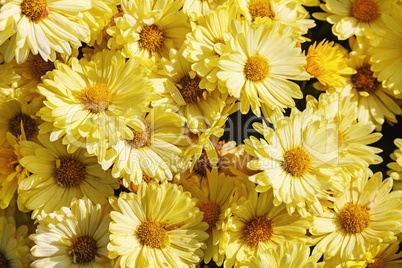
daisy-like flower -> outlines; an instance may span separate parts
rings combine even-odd
[[[354,69],[348,66],[349,59],[347,55],[347,51],[340,45],[333,42],[329,42],[324,40],[317,45],[315,41],[314,44],[309,47],[307,54],[307,58],[306,71],[310,74],[311,78],[316,78],[322,85],[326,86],[339,87],[343,87],[343,81],[347,81],[347,77],[357,72]]]
[[[233,267],[237,268],[244,262],[248,262],[252,256],[256,257],[263,252],[271,248],[275,248],[286,241],[303,242],[307,242],[308,238],[306,234],[307,229],[311,226],[311,218],[302,218],[297,214],[289,215],[286,211],[286,206],[282,204],[274,206],[274,198],[272,190],[262,193],[258,193],[253,189],[247,198],[241,198],[233,208],[233,215],[228,224],[228,244],[226,248],[226,259],[224,263],[225,268]]]
[[[45,122],[40,128],[40,133],[51,132],[51,141],[63,138],[63,144],[67,144],[70,153],[83,146],[92,155],[97,155],[99,160],[103,159],[106,151],[109,147],[116,144],[120,137],[129,140],[133,139],[133,133],[129,127],[138,130],[144,130],[144,125],[138,116],[141,116],[149,102],[148,98],[153,90],[150,81],[147,77],[147,68],[139,65],[136,59],[126,60],[120,52],[103,50],[93,56],[91,62],[84,58],[80,60],[74,57],[71,61],[72,66],[62,63],[58,64],[56,69],[49,74],[49,78],[44,80],[38,87],[40,93],[48,99],[44,102],[45,106],[38,113]]]
[[[72,51],[72,46],[81,47],[81,42],[89,33],[89,29],[80,24],[83,15],[82,12],[91,8],[91,0],[76,0],[72,1],[64,0],[3,0],[0,12],[0,45],[3,45],[5,61],[10,62],[14,57],[19,65],[27,59],[30,52],[35,55],[39,53],[42,58],[46,61],[50,60],[54,61],[56,57],[56,52],[70,55]]]
[[[220,57],[225,51],[225,43],[230,39],[231,25],[231,21],[237,17],[237,5],[230,5],[226,3],[213,10],[209,11],[205,16],[200,16],[196,22],[192,24],[192,32],[187,35],[187,42],[183,55],[186,59],[192,63],[191,68],[193,70],[197,73],[200,78],[199,87],[210,92],[218,88],[221,93],[227,92],[225,84],[221,81],[217,79],[216,74],[219,71],[218,64]]]
[[[324,267],[324,262],[317,263],[322,255],[320,254],[315,254],[310,256],[310,247],[302,243],[293,242],[285,242],[284,244],[280,244],[276,249],[270,249],[260,254],[256,257],[252,257],[249,262],[241,266],[242,268],[249,267],[264,268],[268,267],[273,268],[284,268],[282,267],[291,268],[320,268]]]
[[[26,242],[28,232],[28,228],[24,225],[17,228],[13,217],[0,217],[0,267],[10,267],[14,268],[21,267],[28,267],[29,265],[28,259],[26,258],[29,253],[29,248]]]
[[[275,131],[264,124],[254,123],[254,128],[265,137],[260,140],[252,136],[245,140],[245,150],[256,158],[247,164],[250,169],[258,171],[258,173],[249,177],[250,180],[258,184],[257,191],[264,192],[273,187],[273,194],[275,198],[275,204],[285,203],[290,214],[297,210],[303,217],[307,216],[307,207],[314,213],[321,214],[323,210],[318,198],[327,198],[325,191],[333,186],[337,174],[336,167],[342,164],[343,159],[336,137],[337,133],[333,123],[312,114],[312,109],[306,109],[303,113],[294,108],[289,117],[279,118],[273,125]]]
[[[231,6],[235,4],[233,0],[185,0],[183,6],[183,11],[190,19],[194,21],[207,15],[210,10],[215,10],[220,6],[225,4],[226,2]]]
[[[252,21],[257,25],[264,21],[278,22],[286,26],[292,27],[292,36],[299,42],[304,42],[309,39],[302,36],[307,33],[309,29],[315,26],[315,21],[309,18],[310,16],[306,9],[302,6],[301,2],[292,0],[288,1],[266,0],[236,0],[239,6],[239,13],[243,15],[247,20]]]
[[[395,180],[394,185],[394,189],[402,190],[402,139],[398,138],[394,140],[394,143],[397,148],[390,156],[392,160],[396,161],[394,162],[388,163],[387,166],[390,170],[386,173]]]
[[[325,3],[320,5],[321,9],[326,12],[319,12],[312,14],[316,19],[323,20],[333,24],[332,29],[333,34],[337,36],[341,40],[345,40],[354,35],[360,36],[364,36],[371,39],[377,38],[384,34],[384,28],[385,26],[381,15],[390,12],[390,6],[393,1],[391,0],[324,0]]]
[[[298,85],[290,80],[306,80],[310,77],[304,68],[306,60],[300,49],[295,46],[296,42],[292,36],[292,28],[288,27],[284,28],[280,23],[275,23],[271,25],[267,25],[264,23],[257,27],[252,25],[246,21],[241,25],[238,21],[233,21],[232,29],[234,38],[230,40],[231,53],[222,56],[219,65],[221,71],[217,73],[218,78],[227,84],[229,94],[241,100],[241,113],[248,113],[250,106],[255,115],[261,116],[260,107],[261,107],[265,115],[269,115],[273,109],[277,107],[281,108],[294,107],[295,105],[293,98],[301,99],[303,95]]]
[[[389,12],[382,15],[384,21],[386,26],[384,29],[385,33],[381,38],[378,44],[374,47],[372,52],[373,54],[369,61],[372,63],[371,69],[378,80],[382,82],[383,86],[394,90],[394,93],[398,95],[402,93],[402,77],[400,74],[402,71],[402,60],[400,52],[400,48],[402,44],[402,6],[400,5],[394,4]]]
[[[217,168],[212,168],[211,172],[206,170],[206,176],[200,181],[200,187],[188,180],[182,180],[183,189],[190,192],[193,196],[199,200],[197,205],[204,214],[203,221],[209,224],[207,232],[209,235],[208,239],[205,241],[206,245],[204,252],[204,263],[209,263],[212,259],[218,266],[222,265],[224,259],[225,241],[225,236],[224,232],[226,228],[226,223],[231,213],[231,206],[235,200],[234,195],[236,187],[234,180],[226,176],[222,173],[218,174]]]
[[[171,171],[176,172],[180,171],[182,164],[182,150],[176,145],[181,144],[185,141],[184,132],[184,119],[176,113],[169,111],[169,107],[160,105],[154,107],[147,115],[144,120],[145,127],[143,131],[131,129],[133,135],[133,139],[127,139],[120,137],[116,145],[112,146],[106,153],[105,157],[100,163],[105,171],[112,166],[112,175],[116,178],[121,178],[124,186],[129,188],[130,182],[140,184],[144,175],[153,178],[159,181],[171,180],[173,176]]]
[[[152,183],[148,185],[142,183],[139,187],[137,194],[131,193],[121,193],[119,198],[111,197],[110,202],[115,211],[110,214],[112,221],[109,228],[111,233],[108,248],[110,257],[116,260],[116,266],[125,267],[193,267],[202,260],[203,256],[202,248],[207,237],[208,223],[202,222],[203,214],[196,205],[196,199],[192,199],[190,192],[183,192],[182,187],[171,183],[160,184]]]
[[[314,250],[323,254],[325,259],[336,257],[341,261],[359,259],[369,250],[370,246],[374,246],[383,243],[390,243],[396,241],[396,237],[402,230],[402,191],[394,191],[390,193],[393,182],[391,178],[382,181],[382,174],[378,172],[368,179],[367,171],[364,176],[353,180],[346,188],[343,194],[335,200],[334,209],[329,212],[324,212],[323,216],[315,216],[313,225],[310,229],[310,233],[314,235],[319,241]]]
[[[184,13],[178,10],[182,9],[183,1],[166,0],[141,1],[143,0],[122,0],[121,5],[124,15],[115,19],[116,25],[107,29],[107,33],[113,37],[108,42],[108,47],[120,49],[123,46],[122,52],[128,57],[132,57],[149,58],[154,57],[158,60],[162,57],[168,57],[170,48],[179,49],[182,45],[186,35],[190,30],[190,26]]]
[[[119,187],[117,181],[111,176],[110,171],[103,171],[101,167],[98,163],[96,157],[89,157],[85,156],[86,150],[80,149],[71,154],[67,152],[66,146],[62,144],[60,140],[55,142],[51,142],[48,134],[39,134],[38,137],[40,144],[28,141],[20,141],[21,149],[20,150],[24,157],[20,160],[20,164],[33,174],[21,181],[19,185],[19,200],[27,210],[33,210],[32,218],[36,218],[38,215],[50,213],[59,209],[63,206],[69,206],[73,198],[81,198],[86,195],[94,204],[103,204],[107,202],[107,197],[114,194],[114,190]]]
[[[399,250],[400,241],[396,241],[396,242],[389,244],[384,243],[370,247],[370,250],[365,253],[362,259],[355,260],[347,262],[346,268],[365,268],[363,267],[372,268],[383,267],[396,268],[401,267],[402,263],[402,254]]]
[[[110,233],[108,229],[110,222],[108,215],[111,209],[110,205],[106,203],[102,206],[99,204],[94,204],[87,197],[82,199],[76,199],[71,202],[71,206],[64,206],[58,210],[43,217],[38,218],[39,223],[35,234],[29,235],[35,244],[31,250],[32,254],[36,259],[31,266],[40,268],[45,267],[71,267],[75,268],[84,267],[93,267],[97,268],[106,267],[113,267],[112,262],[108,257],[107,247]]]

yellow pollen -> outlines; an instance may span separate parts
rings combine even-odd
[[[259,55],[255,55],[251,57],[250,57],[247,61],[244,68],[244,73],[247,79],[252,81],[255,82],[259,82],[264,80],[268,75],[271,68],[268,61],[269,60],[264,57]]]
[[[38,22],[39,20],[47,17],[49,13],[46,0],[23,0],[21,4],[21,14],[25,15],[29,19],[34,22]]]
[[[370,69],[370,65],[366,64],[361,67],[357,68],[356,69],[357,73],[353,75],[352,76],[351,80],[356,90],[360,91],[364,91],[368,93],[372,93],[376,91],[379,87],[381,83],[376,79],[378,78],[373,77],[373,73]]]
[[[338,133],[337,140],[342,141],[346,141],[347,139],[341,130],[338,130]]]
[[[379,7],[377,3],[373,0],[354,0],[351,7],[351,12],[353,16],[354,17],[360,22],[364,22],[366,23],[374,21],[380,16]]]
[[[162,49],[164,45],[165,39],[163,32],[161,31],[157,25],[153,24],[154,25],[148,25],[143,27],[139,35],[139,44],[140,48],[145,49],[151,52],[158,52]]]
[[[158,249],[165,248],[166,246],[165,242],[168,234],[161,223],[154,221],[145,221],[147,222],[142,222],[138,227],[136,231],[136,234],[141,244],[149,247]]]
[[[203,221],[209,224],[208,232],[209,231],[211,231],[217,222],[218,222],[220,213],[220,206],[214,201],[210,201],[208,202],[199,204],[198,206],[200,210],[200,211],[204,212],[204,214]]]
[[[271,8],[270,1],[271,0],[251,0],[249,4],[249,12],[252,18],[254,19],[258,17],[265,18],[263,17],[268,17],[272,19],[276,16],[275,15]]]
[[[177,85],[176,85],[180,92],[183,98],[186,103],[191,103],[198,102],[202,96],[203,92],[205,91],[205,89],[201,89],[199,88],[199,84],[201,79],[197,76],[193,77],[195,78],[189,78],[191,77],[187,75],[180,79],[180,80]]]
[[[5,257],[3,254],[3,253],[0,252],[0,267],[3,268],[3,267],[6,268],[10,267],[9,262]]]
[[[14,117],[9,120],[8,125],[9,132],[16,137],[20,136],[22,134],[21,127],[21,121],[22,123],[25,134],[26,139],[29,140],[35,136],[36,133],[37,135],[38,129],[37,125],[35,122],[30,116],[22,113],[15,115]]]
[[[273,234],[273,231],[274,225],[271,220],[266,218],[262,216],[257,216],[259,217],[255,217],[243,226],[242,231],[243,236],[243,240],[251,247],[257,247],[260,241],[261,242],[265,243],[270,240]]]
[[[311,164],[311,159],[309,154],[303,149],[299,147],[298,148],[292,149],[286,152],[283,156],[284,160],[282,164],[284,169],[290,174],[295,177],[299,177],[305,174]]]
[[[133,129],[129,127],[133,133],[133,139],[131,140],[126,140],[128,144],[132,147],[137,148],[135,149],[141,148],[145,146],[149,146],[150,145],[151,137],[151,131],[147,123],[144,122],[145,126],[145,129],[142,131],[138,131]]]
[[[349,203],[345,204],[341,210],[339,214],[340,223],[343,227],[347,233],[355,234],[360,233],[368,227],[370,223],[370,216],[367,208],[349,202]]]
[[[87,173],[85,164],[84,164],[78,159],[71,155],[63,156],[56,160],[56,167],[54,173],[55,178],[59,184],[65,187],[75,187],[80,185],[86,178]]]
[[[96,241],[91,237],[87,235],[83,236],[79,236],[72,240],[72,244],[69,253],[73,257],[73,261],[74,263],[83,264],[89,263],[94,260],[97,255],[98,248],[97,245]]]
[[[87,109],[94,113],[98,113],[107,110],[109,105],[112,100],[112,95],[110,92],[109,88],[105,84],[101,83],[101,84],[88,85],[82,92],[80,97],[80,101],[85,107]]]
[[[41,56],[39,55],[35,55],[31,63],[31,72],[33,76],[40,80],[43,75],[45,75],[48,71],[52,71],[55,67],[53,62],[49,60],[47,62],[43,60]]]
[[[367,264],[367,268],[385,268],[386,266],[384,259],[381,257],[376,257],[374,261],[374,263]]]

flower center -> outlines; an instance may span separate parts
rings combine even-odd
[[[31,62],[31,72],[33,76],[40,80],[42,76],[46,74],[48,71],[52,71],[55,67],[53,62],[49,60],[47,62],[43,60],[41,56],[36,54]]]
[[[83,264],[88,263],[94,260],[98,250],[97,244],[95,240],[91,237],[87,235],[84,236],[76,237],[72,242],[71,248],[69,252],[69,254],[73,256],[73,261],[74,263]]]
[[[159,52],[162,48],[164,45],[165,38],[163,33],[159,28],[157,25],[153,24],[154,25],[148,25],[143,27],[139,35],[139,44],[140,48],[145,49],[151,52]]]
[[[269,241],[273,234],[273,229],[274,225],[271,220],[266,218],[262,216],[257,216],[259,217],[254,217],[252,220],[245,224],[243,228],[242,227],[243,240],[251,247],[257,247],[259,243],[260,242],[261,242],[265,243]]]
[[[253,19],[259,17],[263,18],[264,17],[274,18],[274,14],[271,8],[270,1],[268,0],[251,0],[249,4],[249,12]]]
[[[49,14],[49,9],[48,9],[46,0],[23,0],[21,4],[21,14],[22,14],[29,18],[32,22],[37,22],[41,19],[46,18]]]
[[[356,68],[357,73],[353,74],[351,80],[356,90],[361,91],[365,91],[369,93],[373,93],[380,86],[380,82],[376,79],[378,78],[373,77],[373,73],[370,69],[370,66],[371,65],[367,64],[359,68]]]
[[[208,202],[199,204],[198,206],[200,210],[200,211],[204,212],[204,214],[203,221],[209,224],[208,232],[209,231],[211,231],[219,219],[220,211],[220,206],[214,201],[210,201]]]
[[[133,139],[131,140],[126,140],[128,144],[132,147],[137,149],[142,147],[147,146],[150,144],[151,136],[151,132],[149,127],[147,123],[144,122],[145,126],[145,129],[142,131],[138,131],[133,129],[129,127],[133,133]]]
[[[375,257],[374,263],[371,263],[367,265],[367,268],[385,268],[386,266],[384,259],[381,257],[377,257],[376,259]]]
[[[345,204],[341,210],[339,214],[340,220],[341,225],[343,226],[347,233],[351,233],[353,234],[360,233],[368,227],[370,223],[370,216],[368,212],[367,208],[349,202],[349,203]]]
[[[107,110],[108,106],[109,106],[112,99],[112,94],[111,94],[109,89],[105,84],[101,83],[101,84],[88,85],[83,91],[80,97],[81,102],[85,107],[87,109],[94,113],[98,113]]]
[[[162,224],[158,222],[154,221],[145,221],[147,222],[142,222],[138,227],[136,233],[137,236],[140,241],[141,244],[144,245],[154,248],[160,249],[166,247],[165,242],[167,237],[167,233]]]
[[[284,160],[282,164],[285,170],[290,174],[295,177],[299,177],[305,174],[306,170],[307,171],[311,164],[311,159],[309,154],[303,149],[299,147],[298,148],[292,149],[286,152],[283,156]]]
[[[25,134],[25,136],[28,140],[32,138],[37,133],[38,129],[36,124],[34,120],[28,115],[20,113],[20,114],[15,115],[14,117],[9,120],[8,125],[9,132],[16,137],[20,136],[22,134],[21,125],[21,121],[22,123]]]
[[[375,1],[371,0],[354,0],[351,7],[351,12],[354,17],[360,22],[364,22],[366,23],[374,21],[380,16],[379,7],[377,3]]]
[[[347,139],[343,132],[340,130],[338,130],[337,140],[342,141],[346,141]]]
[[[65,187],[75,187],[81,184],[85,179],[87,174],[86,167],[80,160],[73,156],[69,155],[70,156],[64,156],[56,160],[56,168],[54,172],[54,177],[57,179],[58,183]]]
[[[186,103],[193,103],[198,101],[202,96],[203,91],[204,93],[204,89],[200,89],[199,87],[199,83],[201,79],[197,76],[193,77],[195,78],[189,78],[191,77],[187,75],[180,79],[180,80],[176,86],[177,86],[183,98]]]
[[[259,82],[264,80],[268,75],[271,68],[269,65],[268,61],[269,60],[264,57],[259,55],[255,55],[251,57],[247,60],[247,61],[244,68],[244,73],[247,79],[252,81],[255,82]]]

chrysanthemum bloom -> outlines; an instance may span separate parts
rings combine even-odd
[[[304,68],[306,60],[300,49],[295,46],[296,42],[292,36],[292,28],[288,27],[284,28],[280,23],[275,23],[269,26],[263,23],[259,27],[253,26],[246,21],[241,25],[238,21],[233,21],[232,29],[234,38],[230,39],[230,45],[232,52],[222,56],[219,65],[221,71],[217,73],[218,78],[226,83],[230,95],[240,99],[241,103],[241,113],[248,113],[250,106],[255,115],[261,116],[260,106],[266,116],[270,114],[272,110],[278,107],[282,109],[295,106],[293,98],[299,99],[303,97],[302,93],[298,85],[290,80],[306,80],[310,77]]]
[[[133,133],[129,127],[138,130],[143,130],[145,126],[137,116],[141,116],[149,102],[148,98],[153,91],[151,83],[147,77],[147,68],[139,65],[136,59],[126,60],[120,52],[104,50],[94,55],[91,60],[73,58],[71,62],[72,66],[63,63],[57,64],[57,69],[48,74],[49,78],[44,80],[38,87],[40,93],[48,99],[43,103],[47,106],[41,109],[38,113],[46,123],[40,125],[40,133],[51,132],[51,141],[63,138],[63,144],[67,145],[69,152],[73,152],[80,147],[86,148],[91,155],[97,155],[99,160],[102,160],[107,149],[116,143],[122,137],[128,140],[133,140]]]
[[[39,132],[38,126],[43,122],[35,114],[43,105],[41,97],[36,97],[32,102],[28,103],[24,101],[20,101],[17,99],[10,100],[8,101],[0,102],[0,114],[2,115],[0,118],[0,145],[7,146],[7,136],[8,132],[17,138],[19,138],[22,134],[21,123],[23,128],[25,138],[28,140],[37,141],[36,137]]]
[[[396,236],[402,231],[402,191],[394,191],[390,193],[393,182],[391,178],[382,181],[382,174],[379,172],[375,174],[368,180],[367,171],[364,176],[353,180],[346,188],[343,194],[335,200],[335,208],[330,212],[326,212],[321,216],[315,216],[313,224],[310,231],[319,241],[314,250],[324,254],[325,259],[336,257],[342,261],[362,258],[364,253],[368,251],[370,247],[383,243],[391,243],[397,240]]]
[[[264,124],[254,123],[254,128],[265,137],[260,140],[252,136],[245,140],[245,150],[256,158],[247,164],[250,169],[258,171],[258,173],[249,177],[250,180],[258,184],[257,191],[264,192],[273,187],[273,193],[276,206],[284,201],[290,214],[296,210],[305,217],[309,208],[311,212],[319,214],[323,212],[319,199],[328,197],[325,191],[332,187],[338,174],[336,167],[343,165],[343,156],[336,139],[337,135],[334,123],[313,115],[311,109],[306,109],[303,113],[294,108],[289,117],[280,118],[273,125],[275,131]]]
[[[349,268],[360,268],[364,267],[371,268],[382,268],[380,267],[398,268],[402,266],[402,253],[399,249],[400,241],[396,241],[396,242],[389,244],[384,243],[370,247],[369,251],[364,254],[363,258],[351,261],[348,261],[346,267]]]
[[[285,242],[284,244],[280,244],[276,249],[269,249],[255,257],[254,256],[247,262],[240,267],[245,268],[245,267],[262,268],[285,268],[320,268],[324,267],[324,262],[317,263],[322,255],[320,254],[315,254],[310,256],[310,247],[302,243],[294,242]]]
[[[122,192],[119,198],[111,197],[110,202],[115,211],[112,211],[110,215],[112,219],[109,229],[111,233],[108,248],[110,258],[116,258],[116,265],[123,267],[193,267],[203,259],[203,253],[202,248],[207,237],[208,223],[202,222],[203,214],[196,205],[196,199],[192,199],[190,192],[183,192],[181,187],[171,183],[160,184],[152,183],[148,185],[142,183],[139,187],[137,194]]]
[[[71,154],[67,152],[67,148],[59,141],[51,142],[48,134],[39,134],[38,137],[40,144],[28,141],[21,141],[21,153],[25,156],[20,160],[20,164],[33,174],[21,181],[19,185],[19,200],[27,210],[33,210],[32,218],[35,218],[42,213],[47,214],[59,209],[63,206],[69,206],[73,198],[81,198],[86,195],[94,204],[103,204],[107,202],[107,197],[114,194],[114,189],[119,187],[117,181],[111,176],[110,171],[105,172],[98,163],[96,157],[89,157],[85,155],[86,150],[80,149]]]
[[[402,190],[402,139],[398,138],[394,140],[394,143],[397,148],[390,156],[392,160],[396,161],[394,162],[388,163],[387,166],[390,170],[386,173],[395,180],[394,185],[394,189]]]
[[[186,59],[192,63],[191,68],[196,72],[200,79],[199,84],[200,88],[205,89],[210,92],[218,88],[221,93],[227,92],[226,84],[219,80],[216,75],[219,70],[218,65],[220,57],[225,51],[225,44],[230,37],[231,27],[231,21],[237,17],[237,6],[233,4],[229,5],[227,2],[214,10],[209,11],[205,16],[200,16],[196,22],[192,24],[192,33],[187,35],[187,43],[183,55]]]
[[[337,36],[341,40],[345,40],[354,35],[367,37],[372,39],[377,38],[385,33],[384,30],[385,25],[382,19],[381,15],[390,11],[390,5],[393,0],[341,0],[343,1],[335,0],[324,0],[325,4],[320,5],[321,9],[326,12],[319,12],[312,14],[316,19],[323,20],[333,24],[332,29],[333,34]]]
[[[112,166],[112,175],[116,178],[122,178],[122,182],[125,187],[129,187],[130,183],[140,184],[144,176],[148,176],[159,181],[171,180],[173,176],[171,171],[178,172],[182,167],[182,151],[177,145],[185,142],[184,131],[184,119],[176,113],[169,111],[169,107],[161,105],[156,106],[148,113],[143,122],[145,126],[143,131],[131,129],[133,135],[133,139],[127,139],[120,137],[116,145],[112,146],[106,153],[105,157],[100,163],[105,171]]]
[[[24,62],[27,58],[31,51],[35,55],[39,53],[42,58],[46,61],[50,60],[54,61],[56,57],[56,52],[70,55],[72,51],[71,46],[81,47],[81,42],[90,32],[88,28],[81,25],[80,21],[83,15],[82,12],[91,8],[91,0],[76,0],[72,1],[64,0],[3,0],[0,12],[0,45],[3,44],[4,57],[6,62],[10,62],[15,57],[18,64]]]
[[[28,259],[26,258],[29,253],[29,248],[26,242],[28,232],[28,228],[25,226],[20,226],[17,230],[14,218],[10,217],[0,217],[0,267],[28,267],[29,265]]]
[[[106,203],[102,206],[99,204],[93,204],[90,199],[86,198],[74,200],[69,207],[64,206],[57,211],[43,217],[39,216],[38,221],[39,223],[35,234],[29,235],[35,244],[31,249],[32,255],[37,259],[32,263],[32,267],[71,267],[75,268],[84,267],[112,267],[112,262],[108,257],[107,247],[110,233],[108,229],[110,222],[108,215],[111,209],[110,205]]]
[[[344,167],[343,169],[351,173],[362,168],[366,168],[370,165],[378,164],[382,162],[382,158],[378,154],[383,151],[379,148],[368,146],[382,138],[382,134],[378,132],[373,133],[376,125],[364,122],[357,122],[358,114],[357,103],[350,100],[348,96],[341,97],[336,93],[324,93],[320,95],[318,102],[313,97],[307,97],[308,105],[312,105],[315,106],[316,112],[325,119],[334,122],[337,127],[337,140],[344,146],[342,146],[347,153],[347,157],[354,161],[351,166]]]
[[[231,6],[235,4],[234,0],[185,0],[183,6],[183,11],[190,19],[190,20],[194,21],[207,15],[210,10],[216,10],[219,6],[223,5],[227,2],[229,6]]]
[[[184,13],[178,10],[182,9],[183,1],[165,0],[144,1],[140,0],[122,0],[121,5],[124,15],[115,19],[116,25],[107,29],[107,33],[112,36],[108,43],[109,47],[119,49],[123,47],[122,51],[126,57],[134,57],[149,58],[154,57],[158,60],[162,57],[168,57],[170,48],[179,49],[182,45],[186,35],[190,30],[190,26]]]
[[[400,5],[394,4],[389,12],[382,15],[384,21],[386,26],[384,29],[385,33],[381,38],[378,44],[372,50],[373,56],[369,59],[372,65],[371,68],[378,80],[382,82],[383,86],[395,91],[393,92],[398,95],[402,93],[402,76],[400,75],[402,71],[402,59],[400,49],[402,45],[402,6]]]
[[[309,19],[310,16],[308,11],[303,7],[300,1],[295,1],[259,0],[235,0],[239,6],[239,13],[244,16],[247,20],[252,21],[257,25],[265,21],[278,22],[286,26],[292,27],[292,36],[299,42],[304,42],[309,39],[302,36],[307,33],[309,29],[314,27],[315,23],[313,19]]]
[[[367,54],[366,48],[361,50],[356,50],[351,52],[351,60],[350,64],[357,72],[351,76],[351,79],[346,82],[346,87],[341,91],[341,96],[348,96],[352,95],[352,100],[358,102],[358,120],[362,122],[375,124],[377,130],[381,130],[383,122],[386,120],[391,123],[397,123],[396,115],[402,114],[401,108],[397,103],[395,99],[395,94],[390,90],[384,87],[381,82],[379,82],[376,76],[371,69],[371,65],[369,62],[370,54]]]
[[[307,57],[306,71],[310,74],[311,78],[316,78],[322,85],[326,86],[339,87],[343,87],[343,81],[347,81],[347,77],[357,72],[354,69],[348,66],[349,59],[347,56],[347,52],[341,45],[330,42],[323,40],[317,46],[316,42],[308,48]]]
[[[249,261],[251,257],[257,256],[270,248],[274,249],[279,245],[285,243],[285,241],[303,242],[307,242],[308,238],[306,234],[307,229],[311,226],[312,218],[301,218],[299,214],[288,215],[284,203],[274,207],[274,198],[272,190],[262,193],[258,193],[253,189],[247,198],[242,198],[238,200],[237,205],[233,206],[233,215],[228,224],[228,244],[226,250],[226,259],[224,263],[225,268],[233,267],[237,268],[244,262]]]
[[[204,211],[203,221],[209,224],[207,232],[209,236],[205,242],[207,247],[204,250],[204,263],[209,263],[212,259],[218,266],[222,265],[224,258],[224,252],[226,247],[225,242],[225,235],[226,223],[231,213],[231,206],[235,200],[234,195],[236,187],[235,181],[221,173],[219,175],[217,168],[212,168],[211,172],[206,170],[206,176],[201,180],[200,187],[190,181],[184,180],[182,182],[184,191],[189,191],[193,196],[199,200],[197,205],[203,213]]]

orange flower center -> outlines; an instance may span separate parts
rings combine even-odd
[[[152,248],[160,249],[166,247],[165,242],[168,234],[161,223],[154,221],[145,221],[147,222],[142,222],[138,227],[136,231],[136,234],[141,244],[144,245],[148,246]]]
[[[368,93],[373,93],[379,87],[381,83],[376,79],[378,78],[373,77],[373,73],[370,69],[370,65],[366,64],[359,68],[356,68],[357,73],[353,74],[351,80],[356,90],[361,91],[365,91]]]
[[[147,50],[151,52],[158,52],[162,49],[164,45],[165,39],[163,32],[161,31],[157,25],[153,24],[154,25],[148,25],[144,26],[140,32],[139,37],[139,44],[140,48]]]
[[[202,96],[203,92],[205,91],[204,89],[200,89],[199,84],[201,79],[197,76],[193,77],[195,78],[191,78],[189,77],[191,76],[187,75],[183,77],[182,77],[176,86],[179,90],[183,98],[186,103],[191,103],[198,102]]]
[[[268,17],[272,19],[275,16],[271,8],[270,1],[271,0],[251,0],[249,4],[249,12],[252,18],[254,19],[258,17],[265,18],[263,17]]]
[[[9,120],[8,125],[9,132],[16,137],[20,136],[22,134],[21,125],[21,121],[25,134],[25,136],[28,140],[35,136],[36,133],[37,135],[38,130],[37,125],[34,120],[28,115],[21,113],[14,116],[14,117]]]
[[[244,68],[244,73],[247,79],[252,81],[255,82],[259,82],[264,80],[268,75],[271,68],[268,61],[264,56],[259,55],[255,55],[251,57],[247,60],[247,61]]]
[[[366,23],[374,21],[380,16],[379,7],[377,3],[373,0],[354,0],[351,7],[351,12],[353,16],[354,17],[360,22],[364,22]]]
[[[375,257],[374,263],[367,264],[367,268],[385,268],[386,266],[384,259],[381,257],[377,257],[376,259]]]
[[[243,238],[247,245],[251,247],[257,247],[260,241],[261,242],[265,243],[270,240],[273,234],[273,231],[274,225],[271,220],[266,218],[262,216],[257,216],[259,217],[255,217],[243,226],[242,230]]]
[[[299,177],[305,174],[308,169],[311,165],[311,159],[309,154],[303,149],[299,147],[298,148],[292,149],[286,152],[283,156],[284,160],[282,164],[284,169],[290,174],[295,177]]]
[[[106,84],[101,83],[99,84],[88,85],[81,94],[80,99],[81,102],[85,107],[87,109],[94,113],[98,113],[107,110],[112,100],[112,94],[111,94],[109,89]]]
[[[130,128],[133,133],[133,139],[131,140],[127,140],[127,143],[132,147],[138,149],[149,145],[151,140],[151,132],[150,128],[146,122],[144,122],[145,126],[145,129],[142,131],[138,131],[131,128]]]
[[[23,0],[21,4],[21,14],[25,15],[29,19],[34,22],[38,22],[41,19],[46,18],[49,14],[49,9],[48,9],[46,0]]]
[[[370,216],[367,208],[361,206],[350,202],[345,204],[341,210],[339,214],[340,223],[343,227],[347,233],[355,234],[363,231],[369,226],[370,222]]]
[[[33,76],[40,80],[42,76],[46,74],[48,71],[52,71],[55,67],[53,62],[49,60],[47,62],[43,60],[41,56],[36,54],[31,62],[31,72]]]
[[[87,173],[85,164],[75,157],[71,155],[63,156],[56,160],[56,168],[54,172],[54,176],[59,184],[65,187],[74,187],[78,186],[86,179]]]
[[[73,256],[73,261],[74,263],[83,264],[89,263],[94,260],[98,250],[97,244],[95,240],[91,237],[87,235],[83,236],[80,236],[75,238],[72,242],[71,248],[69,252],[69,254]]]
[[[211,201],[204,203],[199,204],[198,206],[200,210],[200,211],[204,212],[204,214],[203,221],[209,224],[208,232],[209,231],[211,231],[217,222],[218,222],[220,213],[220,207],[216,202],[211,200]]]

